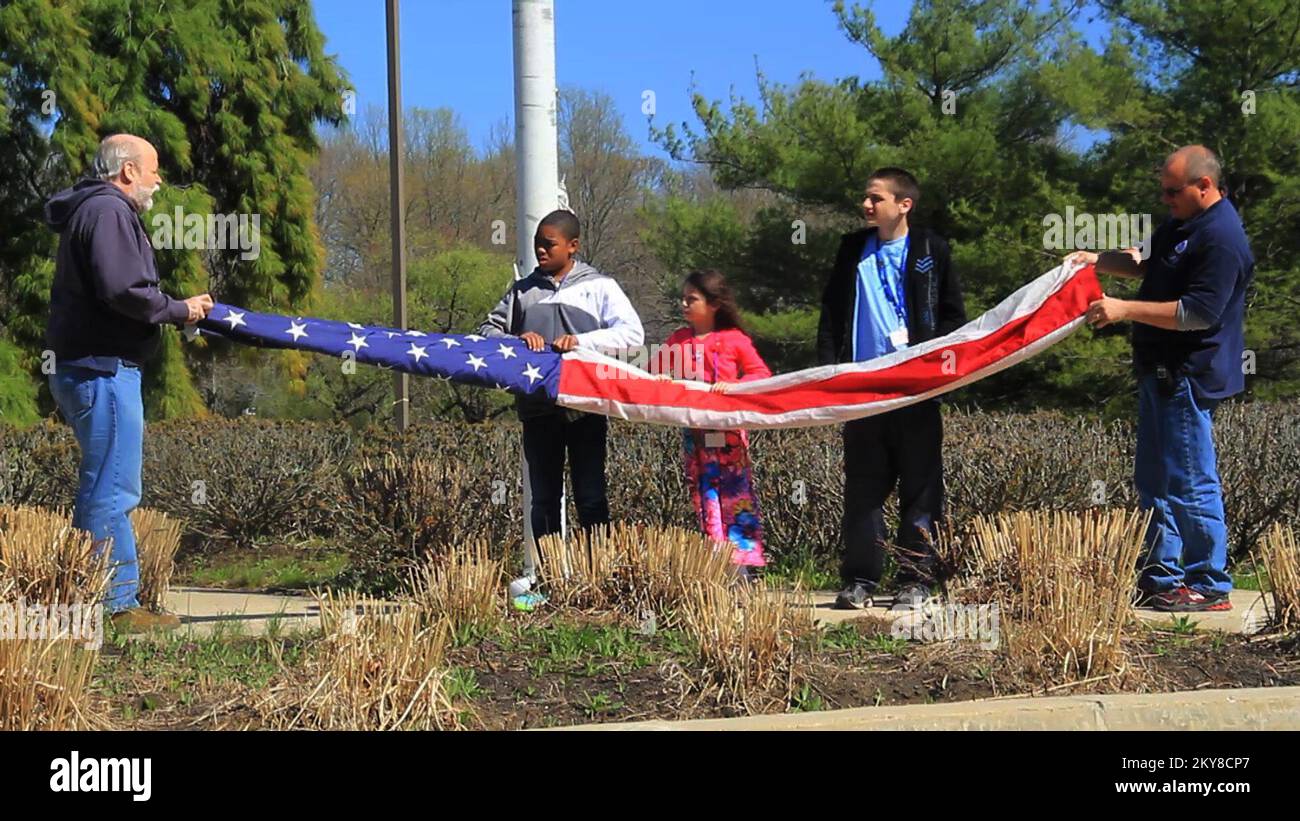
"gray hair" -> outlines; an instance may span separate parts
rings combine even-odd
[[[138,144],[127,134],[116,134],[105,138],[100,143],[92,167],[92,176],[105,181],[112,180],[119,176],[126,162],[130,161],[139,163],[141,159]]]

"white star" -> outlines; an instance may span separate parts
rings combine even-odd
[[[308,335],[305,328],[305,323],[301,324],[291,321],[291,327],[285,332],[294,337],[295,343],[300,338]]]
[[[542,377],[541,373],[533,364],[529,363],[522,373],[529,378],[530,387],[534,382]]]
[[[413,342],[410,349],[406,352],[407,354],[415,357],[416,363],[418,363],[422,357],[427,357],[428,355],[424,347],[416,346]]]
[[[391,339],[398,334],[397,332],[389,331],[390,332],[386,332],[387,338]]]
[[[470,354],[467,360],[467,364],[471,365],[476,372],[482,368],[486,367],[486,363],[483,359]]]
[[[362,325],[355,323],[349,322],[346,326],[355,330],[360,330],[364,327]]]
[[[469,334],[466,338],[472,341],[476,342],[483,341],[485,338],[476,334]]]
[[[461,345],[461,343],[453,338],[448,337],[441,340],[440,341],[447,346],[448,350],[452,347]]]
[[[498,350],[504,359],[508,359],[517,356],[516,351],[504,344],[500,344]]]
[[[183,333],[188,340],[193,340],[199,337],[200,333],[200,329],[195,324],[185,325]]]
[[[230,323],[230,329],[232,330],[239,325],[246,325],[244,318],[244,313],[231,309],[223,320]]]
[[[427,335],[424,332],[416,330],[407,330],[407,336],[420,337]]]
[[[364,338],[357,334],[352,334],[350,339],[347,344],[354,346],[355,350],[358,351],[364,347],[368,347],[368,344]]]

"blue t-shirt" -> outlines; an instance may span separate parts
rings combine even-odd
[[[1212,324],[1204,330],[1175,332],[1135,322],[1132,337],[1135,363],[1141,374],[1163,364],[1174,373],[1187,376],[1198,398],[1223,399],[1244,390],[1243,367],[1245,296],[1253,277],[1255,261],[1238,213],[1228,199],[1223,199],[1190,220],[1168,220],[1152,236],[1151,254],[1143,266],[1143,279],[1136,298],[1141,301],[1164,302],[1179,300],[1185,312]]]
[[[906,327],[906,305],[903,286],[908,242],[908,235],[881,243],[874,232],[867,238],[858,267],[857,286],[853,318],[853,361],[871,360],[907,346],[895,346],[890,339],[890,334],[900,327]]]

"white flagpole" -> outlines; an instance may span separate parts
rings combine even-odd
[[[536,268],[533,239],[539,219],[557,208],[559,199],[558,173],[557,93],[555,55],[554,0],[513,0],[513,35],[517,176],[517,248],[515,277],[526,276]],[[536,579],[538,557],[531,522],[531,496],[527,461],[521,451],[523,479],[524,557],[524,575]],[[565,499],[562,491],[560,506],[562,535],[565,527]]]

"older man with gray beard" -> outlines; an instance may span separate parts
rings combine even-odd
[[[111,538],[111,575],[106,605],[115,626],[127,632],[178,626],[174,615],[150,613],[139,606],[136,542],[129,515],[140,501],[144,422],[141,392],[141,365],[157,353],[160,323],[186,324],[205,318],[214,301],[206,294],[178,301],[160,291],[153,250],[139,217],[153,206],[153,196],[161,186],[158,152],[143,138],[120,133],[102,140],[94,162],[94,176],[50,198],[45,210],[48,225],[60,235],[46,337],[55,365],[48,387],[67,422],[73,427],[81,452],[73,525],[90,532],[100,546]]]

